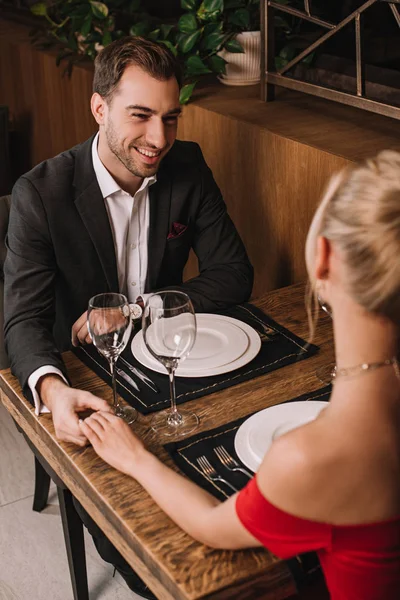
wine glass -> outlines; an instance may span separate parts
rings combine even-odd
[[[151,426],[153,430],[167,436],[179,435],[183,436],[195,430],[200,422],[196,414],[185,411],[178,411],[176,404],[175,381],[175,371],[179,363],[187,357],[194,344],[196,336],[196,319],[192,303],[186,293],[171,290],[158,292],[149,297],[145,305],[142,320],[142,328],[144,341],[149,351],[167,370],[170,383],[171,408],[156,414],[151,421]]]
[[[137,417],[137,411],[132,407],[122,406],[119,401],[116,388],[115,368],[117,359],[126,346],[130,337],[132,326],[130,310],[127,298],[123,294],[115,293],[102,293],[91,298],[89,302],[87,319],[88,329],[89,333],[94,345],[101,354],[108,360],[112,378],[113,400],[113,407],[116,415],[122,418],[129,424],[135,421]]]
[[[316,376],[322,383],[327,384],[331,384],[336,375],[336,364],[329,364],[319,368],[316,372]],[[332,311],[329,305],[317,294],[317,300],[321,309],[332,319]]]

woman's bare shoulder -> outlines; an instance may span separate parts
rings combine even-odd
[[[259,487],[264,496],[272,503],[288,513],[304,518],[325,521],[329,516],[335,505],[336,501],[332,502],[331,495],[331,490],[336,487],[337,481],[344,476],[340,465],[345,463],[345,458],[338,448],[337,452],[333,449],[334,440],[327,439],[326,432],[315,424],[310,424],[279,438],[273,443],[260,468],[257,477]]]

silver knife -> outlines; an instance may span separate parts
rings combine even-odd
[[[135,367],[132,365],[122,357],[118,359],[134,374],[153,391],[156,393],[159,393],[159,390],[156,384],[144,373],[139,369]]]
[[[118,368],[116,368],[116,371],[117,375],[124,379],[124,380],[132,386],[135,390],[139,392],[141,390],[140,389],[134,380],[127,374],[122,370]]]

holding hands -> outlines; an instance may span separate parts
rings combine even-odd
[[[93,414],[84,420],[79,421],[80,428],[82,433],[89,441],[98,455],[106,462],[116,469],[128,475],[133,475],[133,466],[139,457],[145,450],[144,444],[134,433],[127,423],[123,420],[110,412],[102,410]]]

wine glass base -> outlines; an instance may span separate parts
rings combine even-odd
[[[136,421],[138,417],[138,413],[136,409],[132,407],[128,406],[119,406],[115,408],[115,415],[123,419],[127,424],[131,424]]]
[[[180,436],[181,437],[186,436],[196,430],[200,422],[199,418],[196,414],[183,411],[178,411],[181,418],[178,424],[171,423],[171,410],[165,410],[154,415],[150,424],[152,430],[163,436],[168,437]]]

